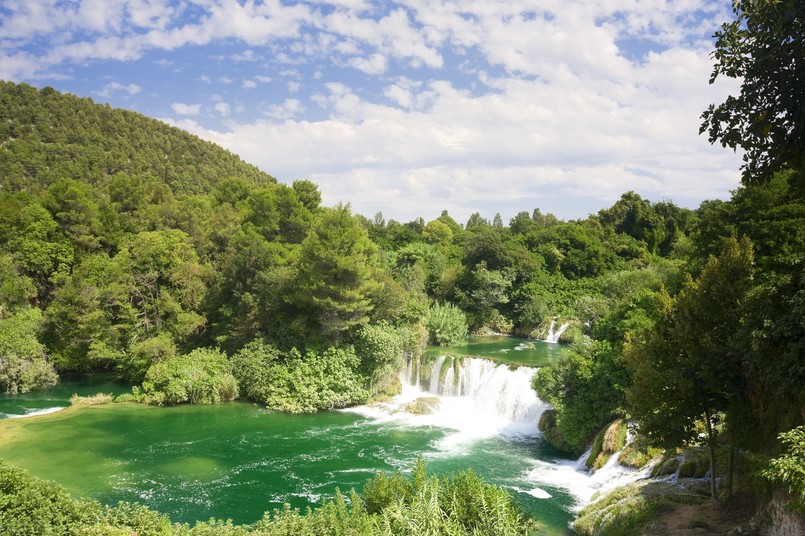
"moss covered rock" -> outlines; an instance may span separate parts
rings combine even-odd
[[[591,452],[586,461],[586,466],[590,469],[594,471],[599,469],[605,465],[612,455],[624,448],[626,442],[627,430],[627,423],[625,419],[619,419],[614,421],[598,433],[594,442]]]
[[[403,412],[419,415],[425,415],[432,414],[439,406],[440,401],[438,397],[420,397],[402,407]]]
[[[543,411],[538,422],[538,430],[543,433],[544,439],[552,446],[564,452],[575,453],[576,449],[569,445],[565,438],[557,428],[556,423],[557,412],[553,409]]]
[[[707,495],[693,489],[688,489],[671,483],[661,482],[640,481],[617,489],[582,509],[573,525],[578,536],[626,536],[657,533],[650,530],[649,526],[659,512],[671,510],[682,504],[699,504],[708,500]]]
[[[675,451],[666,451],[662,458],[652,469],[651,474],[651,478],[656,478],[675,474],[679,468],[680,464],[680,459]]]
[[[662,450],[658,448],[649,446],[646,440],[643,436],[637,435],[633,441],[626,445],[619,456],[618,461],[621,465],[634,468],[640,468],[644,467],[651,461],[657,458],[662,454]]]

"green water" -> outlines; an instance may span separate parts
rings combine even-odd
[[[296,507],[312,506],[333,495],[337,486],[344,490],[361,487],[378,470],[410,469],[419,455],[424,456],[430,471],[445,472],[473,467],[485,480],[510,488],[528,489],[534,486],[524,479],[533,459],[549,459],[556,455],[538,439],[485,438],[444,452],[435,445],[450,432],[436,428],[415,428],[395,423],[379,423],[353,413],[333,412],[296,416],[271,412],[245,402],[208,406],[186,406],[159,408],[128,404],[83,408],[79,411],[13,421],[16,434],[3,438],[2,457],[8,462],[25,468],[36,476],[62,483],[73,495],[91,497],[112,505],[120,500],[141,502],[183,523],[212,517],[231,518],[239,524],[257,521],[264,512],[288,503]],[[563,490],[544,487],[554,498],[544,501],[515,490],[515,499],[534,516],[558,530],[568,525],[572,500]]]
[[[61,483],[75,496],[90,497],[111,505],[121,501],[137,501],[169,515],[174,522],[190,522],[212,518],[230,518],[237,523],[253,523],[265,513],[286,503],[298,508],[315,507],[337,490],[359,489],[379,470],[410,470],[421,455],[431,472],[443,473],[472,468],[485,480],[505,487],[525,510],[559,534],[567,533],[574,498],[562,487],[534,483],[532,472],[547,461],[564,462],[539,436],[517,437],[498,436],[450,442],[456,431],[432,425],[416,425],[407,420],[381,419],[349,411],[326,412],[310,415],[292,415],[273,412],[253,404],[239,402],[209,406],[186,406],[159,408],[130,404],[87,407],[24,419],[10,419],[0,422],[0,457],[36,476]],[[0,413],[13,413],[11,406],[45,408],[66,405],[71,393],[122,392],[128,388],[103,381],[67,384],[46,393],[13,397],[0,397]],[[531,495],[535,487],[551,496],[545,500]]]
[[[13,416],[24,416],[70,406],[70,399],[73,394],[84,396],[93,395],[97,393],[108,393],[116,395],[131,391],[130,386],[115,381],[111,375],[97,375],[84,375],[73,378],[63,378],[59,384],[49,389],[17,396],[0,393],[0,420]]]
[[[429,352],[434,354],[445,353],[469,356],[484,357],[498,362],[539,367],[546,365],[556,358],[565,349],[564,345],[548,343],[539,340],[515,338],[501,335],[502,336],[477,336],[469,337],[466,344],[450,347],[430,348]]]

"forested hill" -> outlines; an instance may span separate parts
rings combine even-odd
[[[60,93],[49,87],[39,90],[29,85],[0,81],[0,139],[3,149],[0,153],[3,191],[13,191],[44,189],[63,178],[85,181],[97,186],[107,185],[114,178],[119,181],[121,174],[141,182],[156,181],[168,185],[176,197],[210,193],[220,180],[235,177],[243,179],[254,185],[276,182],[273,178],[220,147],[179,129],[140,114],[95,103],[89,99]]]

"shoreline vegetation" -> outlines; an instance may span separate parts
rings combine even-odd
[[[94,501],[72,498],[60,485],[33,477],[0,461],[0,488],[4,495],[4,508],[0,509],[0,525],[10,534],[51,534],[173,536],[219,535],[224,536],[266,536],[300,534],[344,534],[372,536],[405,534],[502,535],[531,535],[541,527],[538,523],[523,515],[504,490],[484,483],[470,470],[442,477],[426,475],[424,462],[417,463],[411,475],[380,473],[366,484],[362,495],[352,491],[346,496],[337,491],[335,499],[326,501],[318,508],[303,513],[289,508],[266,513],[261,521],[248,525],[236,525],[224,520],[199,521],[192,526],[172,523],[168,517],[135,503],[120,503],[115,506],[103,506]]]
[[[658,448],[666,454],[654,467],[669,478],[703,475],[712,512],[751,511],[769,523],[805,527],[805,366],[805,121],[801,112],[803,71],[778,66],[800,65],[805,54],[805,5],[802,1],[737,2],[733,5],[735,17],[716,32],[713,76],[741,79],[740,94],[704,110],[700,130],[712,142],[743,151],[742,181],[727,201],[705,200],[695,210],[625,192],[612,206],[581,220],[563,221],[538,209],[520,212],[508,221],[475,213],[462,225],[445,211],[436,219],[405,222],[353,214],[349,205],[324,207],[317,185],[304,178],[285,185],[216,145],[152,119],[45,88],[0,81],[0,390],[14,394],[52,387],[64,373],[106,371],[138,386],[126,399],[157,405],[210,404],[242,397],[291,414],[333,409],[395,393],[394,376],[406,356],[419,355],[428,343],[445,347],[461,344],[469,333],[503,333],[535,338],[559,332],[568,349],[533,376],[532,389],[553,408],[542,424],[545,439],[559,449],[578,454],[592,444],[589,467],[600,467],[633,431],[639,444],[626,458],[641,464]],[[255,529],[271,535],[279,527],[334,527],[366,533],[403,531],[413,519],[434,533],[488,527],[497,511],[514,533],[527,527],[500,492],[463,473],[444,481],[415,470],[413,481],[401,476],[377,477],[365,502],[338,500],[307,515],[285,511]],[[13,499],[0,513],[22,533],[59,533],[80,526],[84,534],[123,534],[141,522],[166,531],[191,531],[137,505],[110,507],[69,499],[63,490],[2,465]],[[633,534],[656,531],[669,510],[693,507],[657,482],[614,492],[580,514],[578,532]],[[727,530],[711,516],[667,531]],[[82,407],[103,409],[104,397],[76,399],[77,405],[46,418],[63,418]],[[196,533],[242,534],[244,530],[215,521]],[[35,517],[24,501],[55,500]],[[383,497],[380,512],[369,511]]]

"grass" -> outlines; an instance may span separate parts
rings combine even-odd
[[[114,398],[111,393],[96,393],[95,395],[83,396],[76,394],[72,394],[71,401],[72,405],[81,406],[94,406],[110,404],[113,402]]]

